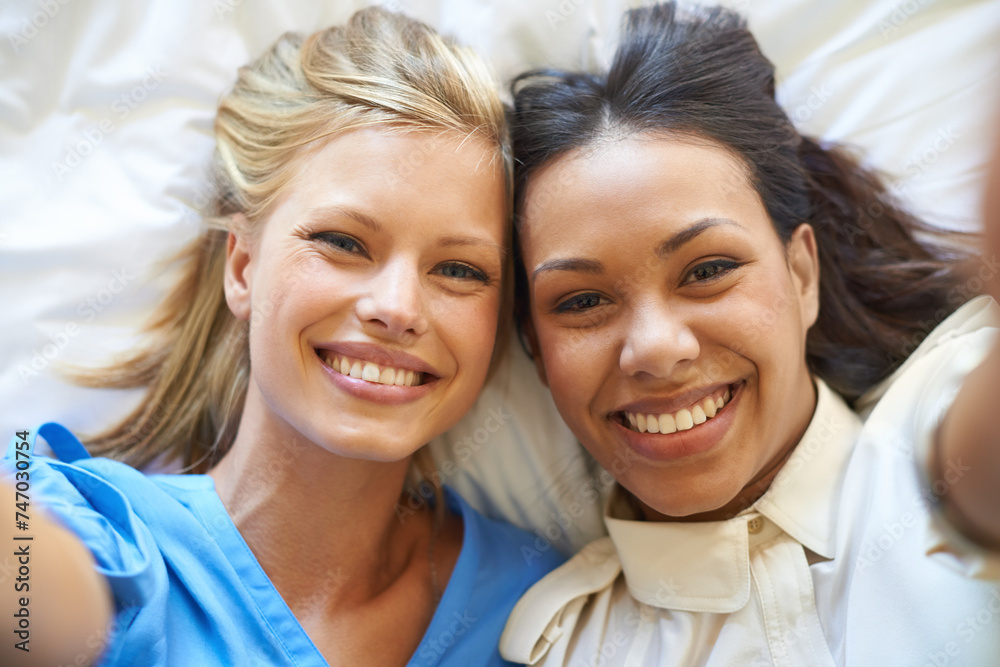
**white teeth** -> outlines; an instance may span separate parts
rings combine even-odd
[[[714,417],[731,400],[731,391],[727,388],[724,394],[716,398],[710,396],[703,399],[689,408],[685,408],[673,413],[654,414],[625,412],[626,425],[641,433],[655,433],[669,434],[690,429],[705,422]]]
[[[328,366],[344,375],[369,382],[387,385],[404,386],[415,386],[420,384],[422,379],[422,373],[409,370],[387,367],[383,368],[372,362],[361,361],[327,353],[321,353],[321,359]]]
[[[650,433],[659,433],[659,425],[657,416],[653,415],[646,415],[647,431]]]
[[[692,414],[689,410],[685,408],[678,411],[675,416],[676,425],[679,431],[690,430],[694,425]]]
[[[369,362],[364,365],[362,372],[362,379],[369,382],[378,382],[380,375],[380,369],[376,364]]]
[[[695,405],[691,411],[693,421],[695,425],[699,425],[707,421],[707,417],[701,405]]]
[[[670,414],[661,414],[658,419],[660,432],[666,434],[674,433],[677,429],[674,417]]]
[[[715,401],[710,397],[709,397],[704,400],[702,404],[704,412],[707,418],[714,417],[718,409]]]

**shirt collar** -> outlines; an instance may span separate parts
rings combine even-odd
[[[612,494],[605,509],[605,521],[620,558],[626,581],[633,597],[652,606],[688,611],[730,613],[743,607],[750,598],[749,550],[752,546],[782,531],[805,547],[825,558],[832,558],[836,552],[836,524],[839,499],[849,458],[861,428],[861,421],[845,402],[819,379],[815,379],[817,390],[817,404],[813,417],[802,438],[764,495],[752,506],[731,520],[699,523],[657,523],[637,521],[619,494]],[[764,530],[750,523],[761,515],[769,519]]]

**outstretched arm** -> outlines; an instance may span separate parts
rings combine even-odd
[[[941,465],[949,461],[961,460],[970,468],[958,483],[949,486],[941,501],[945,513],[955,527],[977,543],[1000,551],[1000,341],[998,341],[982,364],[968,376],[946,418],[940,432],[937,470],[931,470],[932,476],[941,472]],[[987,182],[984,216],[984,252],[987,257],[1000,255],[1000,128],[998,128],[996,148]],[[1000,303],[1000,276],[995,276],[985,284],[985,290]]]
[[[105,580],[95,569],[92,554],[75,535],[40,514],[31,512],[31,541],[0,537],[3,543],[0,549],[0,664],[13,666],[94,665],[109,638],[112,618],[112,599]],[[6,482],[0,480],[0,510],[13,516],[17,500],[15,490]]]

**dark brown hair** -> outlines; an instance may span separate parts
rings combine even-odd
[[[525,185],[534,171],[555,158],[608,137],[644,133],[709,140],[727,148],[743,162],[780,238],[785,242],[800,223],[809,223],[816,232],[821,275],[819,317],[807,336],[808,368],[851,402],[894,370],[932,328],[963,302],[955,293],[962,276],[958,253],[917,240],[915,232],[932,237],[935,232],[893,203],[880,179],[841,147],[827,147],[799,134],[775,99],[774,66],[764,57],[740,14],[721,8],[678,8],[673,2],[627,11],[622,38],[607,73],[536,70],[517,77],[513,83],[512,135],[514,140],[517,211],[523,211]],[[528,313],[526,279],[519,269],[516,300],[519,321]]]

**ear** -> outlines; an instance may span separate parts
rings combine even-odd
[[[224,274],[224,287],[227,304],[234,316],[243,321],[249,321],[251,313],[251,282],[252,246],[247,233],[247,222],[243,214],[236,214],[233,218],[233,224],[227,240],[226,259]]]
[[[547,379],[541,354],[536,332],[530,316],[526,316],[521,322],[521,329],[526,339],[527,345],[540,380],[542,384],[548,387]]]
[[[819,304],[819,263],[815,235],[811,225],[802,222],[794,231],[786,247],[786,255],[796,294],[799,298],[800,309],[804,330],[808,330],[815,322],[818,316]]]

